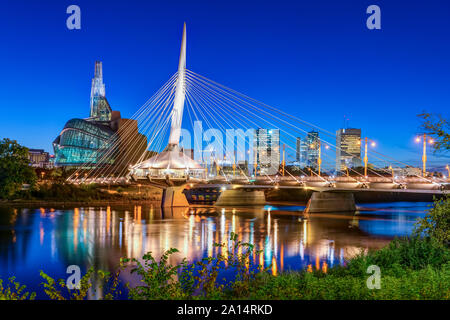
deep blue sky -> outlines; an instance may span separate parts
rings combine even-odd
[[[420,161],[420,148],[412,142],[420,124],[416,115],[424,110],[441,114],[448,118],[450,114],[450,2],[444,0],[398,1],[360,0],[323,1],[184,1],[79,1],[43,1],[3,0],[0,12],[0,71],[0,137],[12,138],[29,147],[52,151],[51,143],[69,118],[88,117],[90,86],[95,60],[103,60],[107,97],[113,109],[120,110],[124,117],[130,116],[176,71],[182,24],[186,20],[188,28],[188,68],[209,78],[331,131],[343,126],[344,114],[350,118],[349,126],[362,128],[363,134],[377,140],[379,151],[416,164]],[[82,14],[82,29],[74,31],[66,29],[66,7],[71,4],[80,5]],[[380,5],[382,14],[382,30],[371,31],[366,28],[366,8],[372,4]],[[449,158],[431,159],[444,164]]]

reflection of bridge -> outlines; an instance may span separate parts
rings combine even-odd
[[[157,150],[166,145],[162,151],[149,158],[147,150],[137,162],[124,171],[111,169],[108,152],[97,160],[97,167],[87,170],[79,169],[68,180],[77,183],[143,183],[164,189],[162,203],[165,207],[188,206],[183,190],[187,187],[220,186],[221,194],[216,205],[250,205],[263,204],[265,200],[264,191],[268,189],[302,189],[314,191],[308,207],[311,212],[350,211],[355,209],[353,192],[391,192],[416,194],[425,193],[441,195],[449,182],[446,178],[428,177],[425,170],[427,138],[424,134],[423,174],[406,177],[395,174],[395,166],[403,163],[377,152],[372,156],[378,161],[383,161],[385,168],[368,163],[368,139],[358,140],[362,147],[364,142],[364,158],[351,154],[340,147],[317,137],[309,146],[317,157],[306,169],[297,168],[297,173],[293,174],[286,164],[289,148],[298,152],[298,136],[307,132],[299,126],[320,128],[248,97],[186,69],[186,25],[184,25],[177,73],[137,112],[134,118],[139,122],[141,130],[148,130],[149,142],[148,149],[153,148]],[[195,150],[200,150],[200,159],[186,153],[183,144],[188,137],[182,134],[182,126],[185,104],[194,134],[198,128],[192,119],[205,121],[213,131],[205,133],[210,144],[203,148],[203,133],[200,142],[194,141]],[[327,152],[331,147],[346,157],[364,163],[363,173],[347,165],[341,170],[345,177],[327,174],[325,168]],[[276,128],[278,135],[269,130],[258,133],[257,142],[253,143],[254,132],[249,128]],[[284,134],[283,152],[280,160],[280,131]],[[226,132],[225,139],[217,134],[216,128]],[[123,158],[136,159],[136,154],[124,154]],[[244,128],[232,131],[231,139],[229,128]],[[235,145],[235,139],[241,139],[242,144]],[[136,143],[130,135],[129,145]],[[134,152],[135,148],[128,148],[125,152]],[[168,131],[168,141],[165,145],[165,136]],[[227,142],[225,154],[222,149]],[[322,129],[325,135],[331,133]],[[117,150],[112,144],[110,150]],[[92,168],[92,164],[84,167]]]

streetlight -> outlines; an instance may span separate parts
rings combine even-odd
[[[322,162],[321,153],[321,142],[322,141],[318,140],[318,158],[317,162],[318,166],[318,175],[320,178],[321,174],[321,166]]]
[[[394,171],[393,167],[390,165],[389,168],[391,171],[393,182],[395,180]]]
[[[344,169],[345,171],[346,169],[346,173],[347,177],[350,177],[348,168],[345,164]]]
[[[368,139],[366,136],[364,140],[365,144],[365,148],[364,161],[364,175],[367,179],[368,162]],[[376,146],[376,144],[373,140],[371,143],[372,148]]]
[[[423,148],[422,159],[423,167],[422,171],[423,177],[426,177],[426,163],[427,159],[426,154],[427,136],[425,132],[422,136],[422,137],[420,136],[416,137],[416,142],[420,142],[422,138]],[[434,142],[434,140],[430,138],[428,141],[429,144],[433,144]]]
[[[255,147],[254,150],[255,148],[254,153],[254,175],[256,179],[257,173],[257,150]]]

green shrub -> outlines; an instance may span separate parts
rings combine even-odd
[[[427,237],[432,238],[439,242],[448,246],[450,243],[450,196],[447,195],[446,197],[441,199],[435,200],[433,206],[427,213],[425,217],[421,219],[415,224],[415,228],[414,233],[417,235],[423,235]]]
[[[89,294],[95,296],[96,288],[100,288],[102,293],[102,298],[105,300],[112,300],[119,297],[121,293],[119,289],[119,282],[120,267],[112,277],[109,272],[107,272],[100,270],[96,271],[91,267],[80,280],[80,289],[70,289],[67,287],[64,279],[55,280],[42,271],[40,273],[41,277],[46,281],[41,284],[44,288],[44,291],[51,300],[85,300],[89,298]]]
[[[34,300],[36,294],[25,291],[26,290],[26,286],[19,283],[15,281],[15,277],[10,277],[5,285],[2,279],[0,279],[0,300]]]
[[[173,266],[168,264],[169,257],[179,251],[173,248],[164,252],[158,263],[150,252],[143,256],[143,265],[138,259],[122,259],[122,267],[131,262],[135,265],[130,272],[138,274],[142,285],[129,289],[130,298],[138,300],[155,299],[189,299],[202,297],[212,299],[222,298],[228,292],[239,292],[239,295],[245,295],[248,291],[251,283],[262,269],[254,268],[249,258],[251,254],[259,254],[252,245],[237,240],[236,234],[232,233],[230,240],[232,245],[226,249],[226,254],[219,254],[215,257],[208,257],[191,264],[184,258],[180,264]],[[231,268],[236,274],[234,281],[227,284],[221,283],[218,278],[219,272]],[[225,244],[221,243],[214,246],[224,248]]]
[[[430,266],[434,268],[440,268],[450,261],[450,250],[434,240],[429,238],[410,237],[412,238],[393,239],[386,247],[376,251],[370,251],[366,254],[360,254],[349,260],[346,267],[342,267],[330,268],[329,274],[351,275],[356,277],[361,276],[365,277],[367,268],[371,265],[375,265],[379,266],[383,273],[401,276],[404,274],[406,269],[419,270]]]

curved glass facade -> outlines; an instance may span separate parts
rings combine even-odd
[[[105,164],[113,162],[113,159],[103,159],[105,153],[115,141],[114,131],[106,125],[81,119],[71,119],[66,124],[60,135],[54,140],[55,158],[56,165],[78,165],[87,163],[98,164],[100,161]]]

